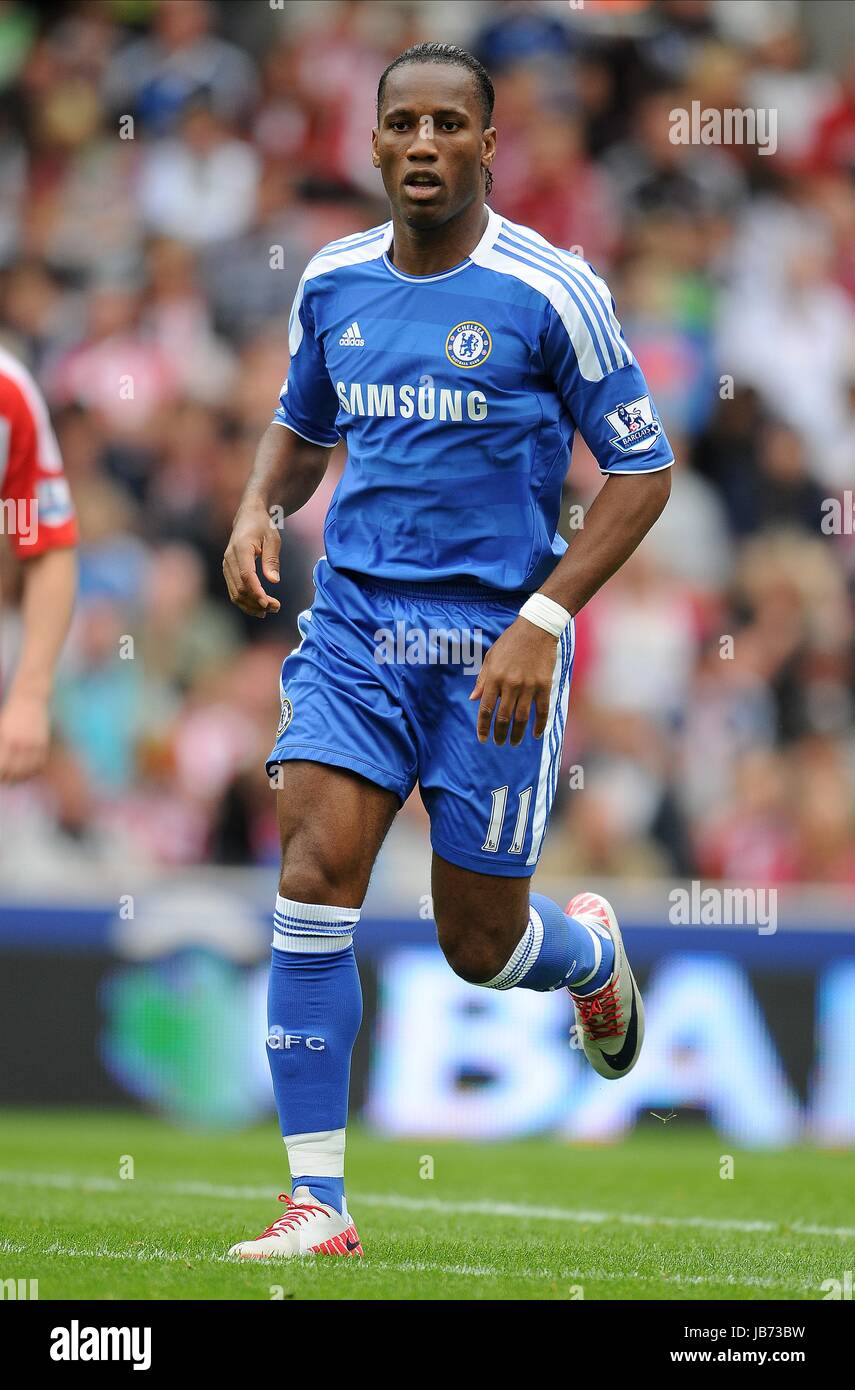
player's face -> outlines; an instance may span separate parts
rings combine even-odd
[[[410,64],[389,74],[379,126],[373,133],[373,161],[381,170],[384,186],[393,210],[414,226],[438,226],[448,221],[476,198],[483,196],[484,184],[483,166],[490,165],[495,149],[495,128],[484,129],[476,82],[471,73],[454,65]]]

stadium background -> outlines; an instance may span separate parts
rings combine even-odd
[[[614,1138],[655,1107],[703,1116],[744,1144],[855,1144],[855,1037],[853,626],[855,442],[855,28],[852,6],[827,0],[664,0],[660,3],[453,3],[86,0],[47,7],[0,3],[0,335],[34,370],[50,404],[81,521],[81,592],[56,694],[56,743],[44,778],[0,793],[0,970],[3,978],[1,1103],[148,1107],[181,1124],[239,1127],[272,1112],[264,1051],[264,979],[277,854],[273,802],[262,766],[278,718],[277,671],[310,593],[325,507],[344,462],[338,449],[316,498],[284,526],[282,616],[256,624],[228,606],[219,566],[250,458],[287,373],[287,309],[306,259],[322,242],[386,220],[367,150],[378,74],[395,53],[424,37],[458,41],[482,57],[495,79],[500,142],[491,206],[591,260],[607,277],[679,458],[670,506],[638,554],[582,614],[563,776],[537,885],[561,899],[582,886],[608,891],[621,913],[650,995],[646,1060],[620,1089],[607,1087],[566,1044],[567,999],[478,992],[453,977],[433,945],[425,813],[416,794],[404,808],[381,856],[357,942],[368,1009],[353,1076],[358,1110],[377,1131],[483,1137],[548,1131],[570,1139]],[[670,894],[693,881],[779,891],[779,930],[669,922]],[[670,144],[668,112],[698,100],[702,108],[763,107],[778,113],[778,150]],[[565,524],[601,482],[593,461],[579,445],[566,488]],[[17,574],[1,555],[4,669],[15,660]],[[827,500],[839,499],[845,523],[829,534]]]

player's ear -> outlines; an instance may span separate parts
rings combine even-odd
[[[372,129],[372,163],[375,168],[380,168],[380,162],[378,150],[378,129]]]

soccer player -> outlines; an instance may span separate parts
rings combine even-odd
[[[538,861],[557,781],[574,649],[574,615],[634,550],[667,503],[673,456],[602,279],[583,259],[500,217],[485,204],[496,145],[491,80],[481,64],[456,46],[428,42],[404,51],[380,77],[373,155],[392,208],[389,223],[327,245],[308,263],[289,319],[291,364],[274,419],[261,441],[223,563],[230,598],[244,611],[262,618],[280,607],[258,578],[277,583],[280,538],[268,510],[274,503],[293,513],[315,492],[338,438],[347,441],[347,467],[330,505],[313,606],[299,620],[302,642],[282,665],[281,720],[267,770],[276,769],[283,865],[274,918],[267,1046],[278,1112],[293,1181],[285,1212],[259,1236],[231,1247],[236,1256],[363,1253],[344,1195],[344,1155],[350,1055],[361,1020],[361,993],[352,945],[375,856],[397,811],[418,781],[431,823],[433,903],[439,943],[454,972],[484,989],[570,990],[585,1055],[602,1077],[621,1078],[635,1065],[643,1039],[643,1011],[614,912],[601,896],[581,892],[565,909],[528,888]],[[579,429],[607,478],[569,549],[557,534],[562,488],[575,429]],[[486,652],[479,672],[468,656],[475,640]]]
[[[22,644],[16,671],[0,707],[0,784],[21,781],[39,772],[45,763],[49,742],[49,703],[57,661],[70,623],[76,585],[76,521],[56,439],[43,398],[30,374],[12,354],[0,347],[0,531],[7,534],[17,558],[23,563]]]

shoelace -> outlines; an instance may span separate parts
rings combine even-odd
[[[574,1001],[579,1011],[581,1025],[588,1039],[596,1042],[615,1037],[621,1036],[624,1031],[621,1002],[616,986],[618,982],[614,981],[592,996],[583,997],[573,994]]]
[[[302,1221],[309,1219],[309,1213],[317,1212],[326,1215],[323,1207],[307,1203],[298,1203],[289,1194],[279,1193],[278,1200],[285,1203],[288,1209],[285,1214],[277,1219],[256,1238],[260,1240],[271,1235],[277,1235],[298,1225]]]

